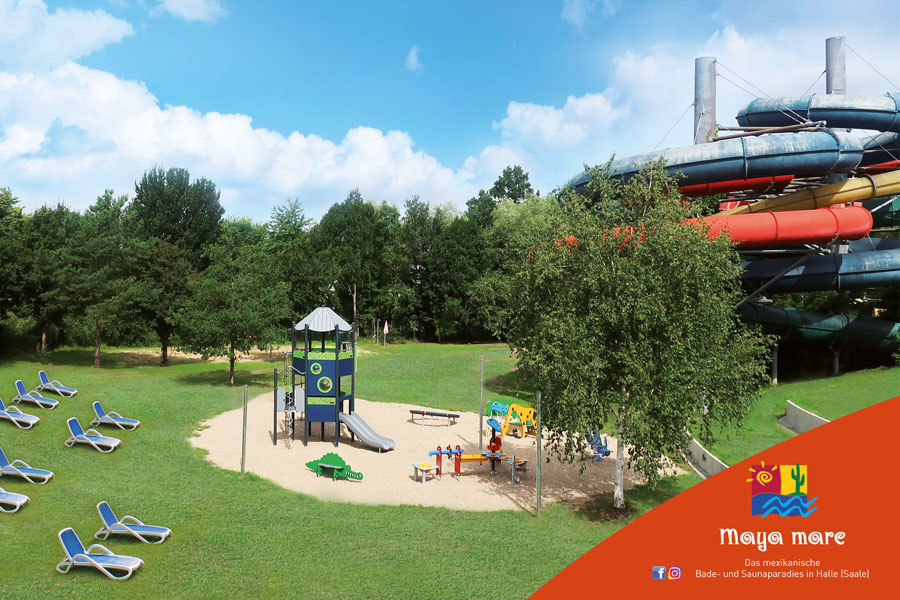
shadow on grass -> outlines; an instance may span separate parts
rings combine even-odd
[[[108,369],[120,369],[147,366],[160,366],[161,356],[160,352],[151,352],[131,350],[101,350],[100,358],[101,368]],[[94,353],[92,349],[61,349],[49,353],[49,365],[64,366],[92,367],[94,363]],[[200,358],[169,357],[169,366],[203,362]],[[27,359],[39,362],[40,357],[37,353],[27,354]]]
[[[230,387],[227,363],[221,370],[217,369],[208,372],[183,375],[175,378],[175,381],[188,385],[206,385]],[[266,370],[236,370],[234,388],[246,385],[253,387],[272,387],[273,377],[271,370]]]
[[[518,371],[514,371],[493,377],[485,381],[485,389],[492,393],[515,398],[530,406],[534,400],[534,392],[528,389],[526,378]]]
[[[625,491],[626,508],[618,509],[613,506],[613,492],[604,493],[577,504],[572,505],[575,514],[588,521],[595,522],[609,522],[622,519],[629,521],[660,505],[703,480],[693,474],[687,474],[674,477],[668,477],[661,479],[654,487],[647,484],[638,485]]]

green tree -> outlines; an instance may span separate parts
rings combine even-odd
[[[293,199],[273,208],[267,227],[266,248],[269,254],[276,258],[275,267],[289,287],[292,314],[303,316],[322,301],[322,290],[328,287],[332,281],[320,261],[321,249],[316,248],[311,231],[312,219],[305,216],[300,200]]]
[[[490,195],[496,199],[507,198],[518,204],[530,194],[534,194],[534,191],[530,183],[528,174],[518,165],[506,167],[490,189]]]
[[[52,208],[44,206],[34,211],[27,220],[26,232],[27,268],[23,275],[23,309],[34,321],[40,336],[40,353],[45,353],[49,348],[48,332],[59,329],[65,317],[72,313],[73,302],[70,289],[72,269],[75,265],[72,241],[78,239],[83,216],[61,204]]]
[[[22,279],[27,270],[27,253],[23,252],[23,248],[26,238],[25,233],[26,223],[21,209],[18,205],[18,198],[14,196],[9,188],[4,187],[0,189],[0,245],[0,322],[5,317],[7,312],[19,303],[22,290]]]
[[[94,324],[94,368],[100,368],[100,350],[103,322],[116,317],[124,320],[144,290],[134,275],[135,267],[135,244],[124,224],[124,207],[127,201],[127,196],[114,197],[112,190],[106,190],[85,213],[70,246],[71,265],[68,274],[68,289],[72,306],[82,311]]]
[[[135,187],[135,196],[129,207],[129,218],[136,236],[148,243],[140,278],[149,292],[140,299],[142,313],[159,337],[161,348],[161,365],[168,365],[168,347],[175,328],[173,319],[187,300],[188,282],[194,274],[204,268],[204,253],[207,246],[216,240],[224,210],[219,201],[220,195],[214,183],[204,178],[191,182],[187,169],[155,167],[145,173]]]
[[[587,459],[585,436],[610,424],[617,440],[614,506],[624,508],[625,447],[628,464],[653,483],[670,458],[682,457],[692,434],[708,440],[711,422],[740,422],[766,378],[767,339],[744,327],[736,318],[732,307],[740,296],[738,286],[740,267],[727,237],[711,240],[701,227],[682,223],[689,215],[676,198],[662,192],[670,182],[659,165],[622,185],[595,167],[586,198],[568,191],[544,202],[545,218],[531,230],[531,243],[520,249],[522,256],[513,298],[509,344],[516,349],[520,367],[530,374],[543,394],[542,412],[552,448],[564,459]]]
[[[230,220],[223,223],[220,240],[207,249],[209,265],[202,276],[189,283],[190,298],[179,312],[177,323],[179,330],[179,345],[183,350],[201,354],[204,359],[213,356],[227,356],[229,361],[229,382],[234,386],[234,370],[237,353],[250,351],[254,346],[262,349],[272,344],[284,331],[279,323],[290,316],[290,308],[287,284],[280,280],[271,255],[264,248],[265,229],[243,220]]]

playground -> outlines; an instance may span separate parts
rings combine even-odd
[[[490,511],[497,510],[524,510],[534,513],[536,494],[535,468],[536,450],[534,437],[503,436],[502,448],[507,457],[528,460],[528,469],[520,484],[511,483],[510,467],[504,460],[498,465],[496,475],[492,476],[490,462],[462,462],[459,479],[453,477],[453,460],[443,456],[443,474],[440,479],[429,476],[424,484],[414,479],[411,463],[437,463],[427,452],[439,446],[460,446],[468,453],[479,453],[478,413],[461,412],[456,424],[447,426],[446,419],[437,419],[424,425],[411,419],[410,410],[423,410],[414,405],[356,400],[358,410],[375,430],[397,440],[397,447],[389,453],[378,453],[358,441],[351,443],[346,432],[338,449],[331,445],[332,433],[326,428],[326,442],[321,442],[317,431],[305,447],[300,440],[290,441],[290,433],[280,419],[277,445],[272,444],[272,394],[262,394],[249,401],[246,469],[285,488],[327,500],[371,504],[435,506],[460,510]],[[615,467],[615,460],[590,461],[582,475],[579,465],[563,464],[552,458],[542,469],[542,502],[582,504],[612,490]],[[191,438],[192,446],[206,450],[208,459],[221,468],[240,471],[242,410],[236,409],[218,415],[203,423],[198,436]],[[335,450],[354,470],[365,474],[362,481],[335,481],[330,477],[320,477],[305,467],[305,463]],[[626,477],[627,488],[639,482],[629,471]],[[483,441],[485,451],[491,434],[485,424]],[[615,440],[609,439],[610,448],[615,453]],[[672,471],[682,475],[685,471],[673,467]],[[545,448],[544,457],[552,456]]]

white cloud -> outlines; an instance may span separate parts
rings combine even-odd
[[[418,57],[419,50],[418,46],[414,45],[410,48],[405,60],[405,68],[410,71],[414,72],[422,70],[423,66]]]
[[[431,201],[451,200],[461,204],[480,187],[488,186],[504,166],[514,161],[512,151],[491,148],[470,159],[457,171],[440,164],[433,156],[416,148],[411,135],[400,131],[382,131],[368,127],[353,127],[338,143],[313,134],[292,133],[288,136],[253,126],[250,116],[237,114],[201,113],[184,106],[162,106],[143,84],[119,79],[111,74],[69,62],[48,73],[32,74],[0,73],[0,172],[13,174],[4,180],[29,208],[62,199],[75,208],[83,208],[109,186],[120,193],[130,192],[144,171],[155,165],[186,167],[194,176],[211,178],[221,190],[230,213],[266,219],[272,205],[289,197],[300,196],[309,215],[320,215],[357,186],[366,198],[398,203],[416,193]]]
[[[160,0],[159,7],[172,15],[187,21],[199,21],[209,23],[213,23],[226,14],[226,10],[222,4],[221,0]]]
[[[562,108],[530,103],[510,102],[507,107],[507,115],[498,123],[494,123],[495,129],[499,129],[505,138],[518,140],[528,145],[574,146],[580,144],[590,135],[605,129],[622,114],[620,109],[615,108],[602,93],[590,93],[579,97],[569,96]]]
[[[0,65],[8,71],[19,72],[48,69],[72,59],[84,56],[108,44],[118,42],[135,32],[131,25],[100,10],[85,10],[60,8],[50,14],[43,0],[0,0]]]
[[[590,13],[594,11],[598,4],[598,0],[564,0],[561,16],[563,20],[568,22],[578,30],[582,30]],[[603,0],[602,4],[601,13],[606,17],[611,17],[615,15],[618,10],[622,6],[623,0]]]

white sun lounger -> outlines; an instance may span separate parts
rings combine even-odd
[[[36,388],[36,390],[53,392],[66,397],[70,397],[77,394],[77,389],[62,385],[58,380],[50,380],[45,371],[41,370],[38,375],[41,383]]]
[[[116,426],[121,429],[134,430],[140,425],[140,420],[122,417],[118,412],[114,411],[106,412],[99,401],[95,401],[92,406],[97,417],[89,423],[93,426],[97,426],[104,424]]]
[[[23,412],[18,406],[12,406],[6,407],[3,403],[2,398],[0,398],[0,418],[9,420],[21,429],[29,429],[40,421],[40,417]]]
[[[23,494],[8,492],[1,488],[0,489],[0,511],[7,513],[13,513],[17,511],[29,501],[29,497]]]
[[[67,420],[67,422],[71,435],[65,442],[66,447],[72,447],[77,443],[84,443],[89,445],[100,452],[105,453],[111,452],[122,443],[120,439],[102,436],[98,431],[91,429],[84,431],[77,418],[74,417]]]
[[[45,409],[53,409],[57,407],[59,403],[57,400],[45,397],[36,390],[29,392],[26,389],[22,380],[17,380],[15,384],[17,392],[16,396],[12,398],[12,402],[16,403],[24,401],[32,402]]]
[[[172,532],[169,528],[159,526],[147,525],[135,517],[128,515],[119,520],[105,500],[97,504],[97,509],[103,523],[103,527],[95,533],[95,538],[105,540],[112,534],[130,535],[145,543],[163,543]]]
[[[30,483],[45,484],[53,477],[54,473],[48,470],[34,468],[23,461],[18,459],[10,462],[0,447],[0,476],[7,475],[13,475],[21,477],[25,479]]]
[[[110,579],[123,580],[131,576],[133,572],[143,565],[143,560],[136,557],[115,554],[103,545],[95,544],[86,549],[72,528],[67,528],[59,531],[58,536],[66,556],[56,567],[57,572],[65,574],[74,566],[84,566],[97,568]],[[124,575],[114,575],[111,571],[123,571]]]

